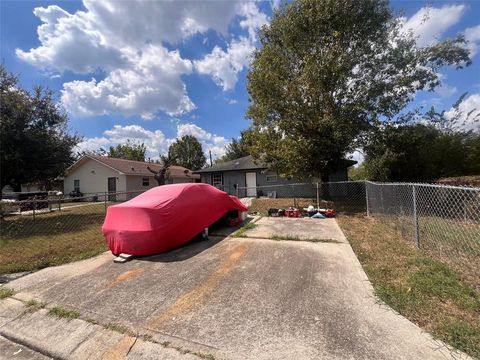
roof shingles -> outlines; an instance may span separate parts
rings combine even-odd
[[[155,171],[159,171],[161,169],[161,165],[156,163],[152,163],[116,158],[106,156],[94,155],[87,155],[85,156],[98,161],[124,174],[129,175],[133,175],[154,176],[147,168],[148,167]],[[180,166],[170,166],[168,170],[171,177],[180,178],[199,178],[199,176],[194,174],[189,170],[184,167]]]

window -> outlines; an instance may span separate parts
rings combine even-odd
[[[81,180],[77,179],[75,180],[74,181],[74,191],[76,192],[80,192],[80,181]]]
[[[266,182],[273,183],[273,182],[277,182],[277,175],[266,175]]]
[[[145,186],[149,186],[149,177],[143,177],[142,181],[142,185]]]
[[[221,173],[216,173],[212,174],[212,185],[218,188],[222,187],[223,183],[223,174]]]

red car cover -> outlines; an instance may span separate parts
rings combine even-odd
[[[236,210],[243,212],[248,210],[238,199],[208,184],[196,183],[174,184],[155,187],[126,202],[108,207],[102,230],[112,254],[125,253],[135,255],[148,255],[167,251],[180,246],[193,238],[205,228],[216,222],[230,210]]]

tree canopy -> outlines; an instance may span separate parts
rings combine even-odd
[[[29,92],[21,88],[18,78],[8,72],[4,66],[0,64],[0,136],[1,148],[0,153],[1,175],[1,188],[9,183],[15,190],[19,190],[22,183],[41,182],[48,186],[52,180],[61,175],[66,168],[73,163],[74,157],[72,150],[80,140],[79,136],[68,134],[68,117],[55,100],[53,91],[40,87],[35,87],[33,91]]]
[[[118,158],[126,159],[128,160],[145,161],[146,150],[146,146],[142,143],[131,142],[129,139],[125,144],[118,144],[116,147],[110,146],[109,150],[107,154],[108,156]]]
[[[480,133],[445,131],[433,125],[417,124],[395,125],[387,124],[372,133],[365,147],[366,156],[363,164],[367,179],[382,181],[430,181],[445,177],[480,174]]]
[[[249,129],[241,131],[240,139],[232,138],[230,143],[227,146],[225,155],[218,160],[222,161],[228,161],[244,157],[250,155],[250,148],[251,144],[250,137],[251,131],[252,130]]]
[[[199,141],[194,136],[190,135],[186,135],[170,145],[168,153],[168,158],[173,159],[174,164],[179,165],[191,170],[196,170],[200,169],[204,166],[206,162],[206,158],[201,145]]]
[[[381,121],[393,120],[412,99],[412,94],[420,90],[432,90],[439,85],[439,68],[448,65],[455,65],[459,68],[469,64],[468,50],[462,46],[465,41],[461,36],[419,48],[412,33],[403,30],[400,20],[394,16],[387,1],[383,0],[295,0],[275,11],[270,25],[262,28],[259,33],[261,46],[254,54],[252,63],[247,76],[249,93],[251,102],[246,116],[252,120],[251,154],[283,175],[304,177],[317,176],[337,166],[340,159],[356,147],[355,143],[361,133]]]

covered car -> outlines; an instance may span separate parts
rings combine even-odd
[[[187,183],[183,184],[174,184],[155,187],[126,202],[108,207],[102,230],[112,254],[125,253],[135,255],[148,255],[167,251],[183,245],[231,211],[245,212],[249,210],[236,198],[208,184],[196,183]]]

